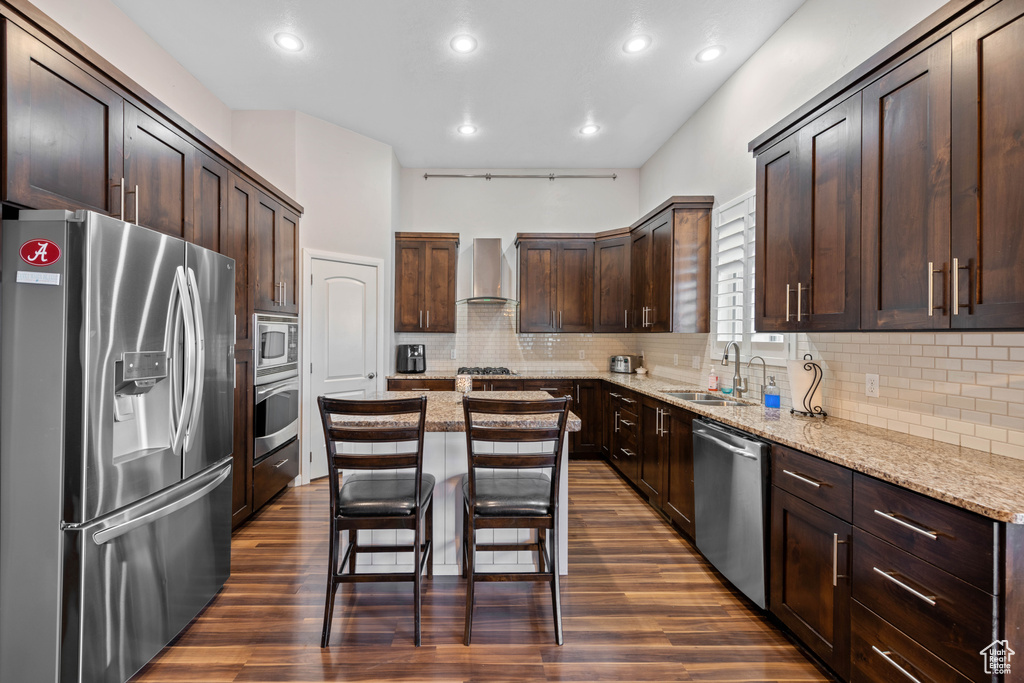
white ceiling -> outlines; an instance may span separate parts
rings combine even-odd
[[[805,0],[242,0],[113,0],[126,14],[233,110],[298,110],[391,145],[406,168],[633,168],[641,166]],[[306,43],[303,52],[288,54],[276,47],[272,37],[278,31],[294,32]],[[454,53],[448,43],[460,33],[473,34],[480,46],[468,55]],[[623,52],[624,41],[639,33],[653,38],[652,46],[638,55]],[[725,56],[702,65],[694,59],[699,49],[716,44],[727,47]],[[459,135],[455,128],[468,121],[480,129],[473,137]],[[578,130],[589,121],[602,127],[597,135],[585,138]]]

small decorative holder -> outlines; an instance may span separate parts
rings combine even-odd
[[[457,375],[455,381],[455,390],[465,394],[472,390],[472,376],[463,374],[464,375]]]
[[[793,405],[790,412],[793,414],[810,417],[827,417],[827,413],[822,409],[821,388],[823,373],[821,366],[813,360],[811,354],[805,354],[802,361],[789,361],[788,364]]]

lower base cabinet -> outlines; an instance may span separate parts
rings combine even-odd
[[[299,473],[300,441],[295,439],[279,449],[273,452],[254,466],[253,471],[253,507],[256,511],[288,485]]]
[[[570,456],[589,457],[597,456],[601,451],[602,431],[601,384],[600,380],[573,380],[573,404],[572,411],[581,418],[582,426],[580,431],[572,433],[570,443]]]
[[[666,406],[667,414],[662,421],[668,442],[663,483],[663,494],[662,511],[688,536],[693,539],[695,532],[694,520],[695,515],[692,425],[695,414],[680,408]]]
[[[850,587],[848,561],[852,525],[777,487],[772,487],[770,611],[823,661],[844,679],[849,677],[850,607]]]

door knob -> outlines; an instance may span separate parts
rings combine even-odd
[[[376,373],[372,372],[367,375],[367,379],[374,379],[376,375],[374,374]]]

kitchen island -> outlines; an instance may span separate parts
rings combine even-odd
[[[435,476],[433,521],[434,537],[434,573],[442,575],[460,575],[461,534],[463,507],[460,479],[468,470],[467,448],[461,391],[383,391],[366,397],[370,399],[408,398],[423,395],[428,397],[424,444],[424,472]],[[536,554],[524,551],[493,552],[480,550],[477,555],[478,568],[482,571],[534,571]],[[563,542],[559,544],[560,574],[566,574],[568,566],[567,528],[568,524],[568,476],[567,469],[568,443],[563,446],[563,459],[560,478],[558,533]],[[359,562],[380,571],[410,570],[412,563],[411,553],[378,553],[358,557]],[[522,542],[531,539],[531,530],[507,529],[481,529],[476,532],[480,543]],[[390,545],[412,543],[412,530],[380,530],[371,532],[371,542]],[[550,399],[550,395],[544,392],[470,392],[469,396],[508,400]],[[567,433],[581,430],[581,421],[577,415],[570,413],[566,429]],[[504,418],[499,421],[525,426],[531,423],[529,416]],[[537,452],[544,444],[523,443],[517,446],[520,453]],[[368,419],[371,424],[393,424]]]

